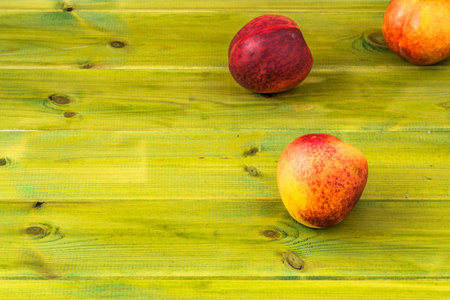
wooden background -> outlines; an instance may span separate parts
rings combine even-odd
[[[387,50],[381,34],[381,24],[388,0],[255,1],[183,0],[174,1],[152,0],[87,0],[61,1],[39,0],[6,1],[0,1],[0,299],[441,299],[450,296],[449,174],[450,60],[428,67],[414,66]],[[361,200],[347,218],[337,226],[323,230],[309,229],[293,221],[281,202],[276,184],[276,165],[281,152],[294,138],[307,133],[329,133],[360,148],[369,161],[369,180]],[[252,93],[235,84],[227,68],[227,48],[235,33],[252,18],[268,13],[284,14],[297,22],[314,56],[314,66],[308,78],[296,89],[269,97]]]

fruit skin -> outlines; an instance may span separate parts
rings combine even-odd
[[[313,65],[313,58],[310,50],[307,45],[299,28],[294,21],[284,16],[278,15],[270,14],[257,17],[248,23],[235,35],[230,44],[228,54],[230,72],[234,79],[242,86],[247,89],[257,93],[279,93],[290,89],[296,86],[306,78],[311,70]]]
[[[353,208],[361,197],[368,178],[368,165],[364,154],[357,148],[333,136],[325,134],[308,134],[295,139],[283,152],[278,163],[277,174],[277,183],[282,200],[287,210],[294,219],[303,225],[314,228],[326,228],[337,224],[342,221]]]
[[[450,0],[392,0],[388,6],[384,16],[382,27],[383,36],[389,48],[395,53],[401,56],[410,62],[417,65],[427,65],[434,64],[445,59],[450,56]]]

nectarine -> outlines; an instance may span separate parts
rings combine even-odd
[[[383,36],[389,48],[395,53],[401,56],[410,62],[417,65],[427,65],[434,64],[443,60],[450,56],[450,0],[392,0],[388,6],[383,19],[382,30]]]
[[[288,90],[296,86],[306,78],[312,69],[313,61],[312,55],[297,24],[292,20],[284,16],[278,15],[271,14],[258,17],[252,20],[247,24],[235,35],[230,44],[228,53],[230,73],[238,84],[256,93],[276,93]]]
[[[314,228],[325,228],[338,224],[347,216],[359,200],[365,187],[368,176],[368,165],[364,154],[357,148],[333,136],[325,134],[309,134],[297,138],[285,148],[278,163],[277,174],[277,181],[281,198],[287,210],[293,218],[303,225]]]

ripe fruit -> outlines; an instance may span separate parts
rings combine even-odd
[[[235,35],[230,44],[228,53],[229,65],[229,69],[234,79],[242,86],[254,92],[261,93],[276,93],[288,90],[296,86],[306,78],[312,68],[313,62],[313,58],[300,30],[296,23],[285,16],[270,14],[258,17],[252,20],[247,24]]]
[[[450,0],[392,0],[389,5],[385,13],[383,21],[382,30],[384,38],[389,48],[395,53],[403,57],[413,64],[422,65],[428,65],[436,63],[445,59],[450,56]]]
[[[277,176],[278,187],[283,202],[290,215],[301,224],[314,228],[325,228],[338,224],[353,208],[361,197],[367,181],[368,173],[368,166],[367,161],[363,153],[355,147],[333,136],[325,134],[308,134],[298,138],[286,147],[282,154],[278,163]]]

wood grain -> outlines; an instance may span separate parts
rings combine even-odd
[[[42,10],[57,11],[65,11],[69,7],[73,8],[73,12],[78,10],[85,11],[109,11],[114,10],[127,11],[131,10],[141,12],[160,10],[168,11],[172,13],[183,12],[189,13],[193,10],[206,10],[219,11],[223,10],[232,12],[245,10],[256,11],[272,11],[281,10],[285,12],[291,11],[302,10],[322,11],[326,9],[334,11],[339,9],[348,10],[357,10],[361,11],[370,10],[380,10],[385,9],[387,5],[385,0],[350,0],[346,1],[326,0],[317,1],[305,0],[292,0],[272,1],[264,0],[260,1],[254,0],[241,1],[233,0],[229,1],[217,0],[208,1],[206,0],[196,0],[192,1],[186,0],[170,1],[159,0],[155,1],[141,0],[132,0],[128,1],[118,0],[63,0],[59,1],[49,0],[22,0],[18,2],[3,1],[0,5],[0,10],[25,11],[38,11]]]
[[[390,69],[357,69],[345,70],[337,68],[328,70],[313,69],[309,77],[298,87],[285,93],[265,97],[247,91],[234,82],[228,71],[206,70],[89,70],[1,70],[0,75],[0,107],[2,118],[0,129],[13,130],[97,130],[142,131],[180,128],[196,130],[249,130],[258,129],[268,131],[280,130],[299,131],[332,131],[389,132],[393,131],[424,132],[448,132],[450,128],[449,118],[450,72],[445,70],[417,69],[402,70]],[[53,95],[67,98],[64,103],[50,100]]]
[[[118,68],[185,69],[222,69],[227,67],[227,53],[230,41],[240,28],[262,12],[230,12],[226,11],[208,12],[185,12],[173,13],[169,11],[155,12],[101,12],[81,11],[73,14],[61,11],[37,12],[5,12],[0,10],[0,38],[2,42],[0,46],[0,68]],[[381,27],[384,11],[338,10],[329,10],[328,12],[286,11],[282,13],[297,22],[314,57],[314,68],[351,68],[374,67],[391,69],[395,67],[418,70],[425,69],[414,66],[388,50],[381,35]],[[447,60],[426,70],[441,69],[449,65]],[[112,42],[123,42],[119,47]]]
[[[230,200],[184,199],[181,192],[178,199],[159,201],[135,201],[128,199],[113,201],[70,202],[50,200],[37,209],[34,202],[1,202],[1,256],[9,259],[3,262],[2,280],[40,279],[89,280],[104,279],[112,280],[129,278],[136,279],[221,279],[303,279],[307,280],[330,279],[448,279],[450,272],[449,240],[446,234],[450,219],[449,215],[441,212],[449,209],[449,202],[397,201],[360,202],[344,222],[326,230],[310,229],[296,223],[287,213],[281,201]]]
[[[380,31],[387,0],[256,1],[186,0],[169,1],[151,0],[25,0],[0,2],[0,267],[0,299],[448,299],[450,293],[449,186],[450,166],[449,138],[450,60],[428,67],[414,66],[387,50]],[[369,161],[369,181],[360,202],[341,224],[325,230],[302,227],[289,216],[280,199],[276,185],[276,165],[281,152],[295,137],[312,132],[332,134],[360,148]],[[297,21],[314,56],[314,68],[304,83],[291,91],[266,97],[246,91],[234,82],[227,69],[227,48],[234,34],[253,17],[268,13],[280,13]]]
[[[0,131],[1,155],[5,163],[0,168],[0,180],[2,184],[0,200],[35,200],[64,199],[68,201],[123,199],[196,199],[279,199],[276,178],[277,161],[283,150],[291,141],[309,131],[254,131],[242,130],[217,132],[173,131],[136,132],[118,131]],[[449,142],[448,133],[380,133],[328,132],[357,147],[366,155],[369,165],[369,179],[362,200],[448,200],[449,189],[448,178],[450,167],[448,157]],[[253,147],[258,151],[253,155],[245,155]],[[253,173],[248,167],[258,170]]]
[[[225,299],[242,299],[242,295],[252,299],[262,300],[267,299],[277,300],[296,299],[371,299],[409,299],[413,300],[434,299],[446,299],[450,290],[448,282],[440,281],[364,280],[354,281],[346,280],[295,281],[263,280],[235,280],[231,281],[217,280],[185,280],[181,281],[165,280],[130,280],[122,279],[113,283],[107,280],[85,281],[54,281],[32,280],[27,281],[13,280],[6,282],[0,282],[0,289],[5,291],[4,299],[49,299],[145,299],[180,299],[181,294],[183,299]]]

